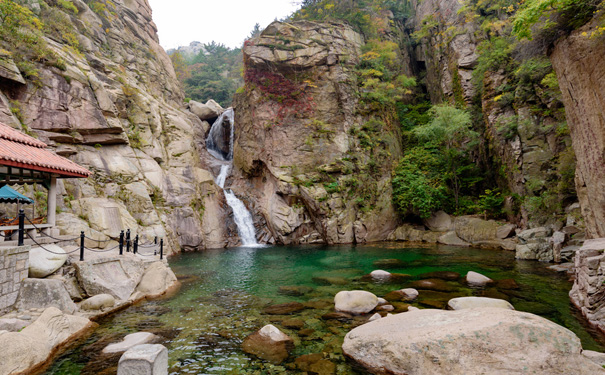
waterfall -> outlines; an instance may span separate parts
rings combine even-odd
[[[232,108],[228,108],[218,117],[212,125],[206,140],[207,149],[211,155],[220,160],[229,161],[233,159],[234,127],[234,112]]]
[[[230,172],[233,158],[234,122],[234,116],[233,109],[229,108],[214,122],[206,140],[207,149],[211,155],[220,160],[228,162],[222,165],[219,173],[216,177],[215,181],[218,186],[223,189],[227,203],[232,209],[239,236],[244,246],[250,247],[259,246],[256,240],[256,236],[252,216],[243,203],[230,189],[224,189],[225,182]],[[225,126],[226,119],[229,123],[229,127]]]

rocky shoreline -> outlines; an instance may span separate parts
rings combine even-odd
[[[28,278],[23,280],[18,298],[12,310],[0,317],[0,345],[5,348],[10,348],[0,353],[0,374],[33,374],[43,372],[53,359],[73,343],[88,336],[97,327],[96,320],[119,311],[145,299],[151,299],[178,291],[180,284],[165,260],[161,260],[157,257],[148,258],[130,253],[122,255],[108,253],[86,261],[81,261],[59,256],[63,263],[56,268],[56,256],[54,265],[46,265],[55,271],[43,278]],[[38,259],[31,262],[36,266],[29,269],[30,275],[39,273],[42,262]],[[30,254],[47,255],[33,248]],[[52,247],[57,251],[58,246]],[[126,346],[123,351],[130,347]]]

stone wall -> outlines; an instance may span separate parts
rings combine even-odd
[[[28,277],[29,259],[30,246],[21,246],[23,247],[5,248],[0,248],[0,313],[1,313],[13,306],[17,299],[21,286],[22,281]]]
[[[605,289],[602,288],[605,281],[605,238],[586,241],[580,250],[577,251],[575,257],[575,281],[570,294],[571,301],[580,309],[582,313],[592,325],[596,326],[600,331],[605,332]]]

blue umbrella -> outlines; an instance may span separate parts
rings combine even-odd
[[[0,203],[12,203],[31,204],[35,202],[33,200],[19,193],[6,184],[0,190]]]

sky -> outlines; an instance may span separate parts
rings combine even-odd
[[[294,0],[148,0],[153,11],[153,19],[157,26],[160,43],[166,50],[182,46],[188,45],[193,41],[208,43],[214,40],[231,48],[240,47],[257,22],[264,28],[276,18],[280,19],[289,15],[299,7]]]

